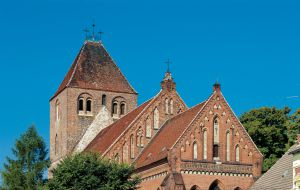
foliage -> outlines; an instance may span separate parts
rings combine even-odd
[[[116,190],[114,189],[123,190],[134,190],[140,182],[140,180],[137,176],[132,178],[134,167],[124,164],[119,164],[115,162],[102,159],[99,154],[95,153],[81,153],[79,154],[71,155],[63,160],[53,171],[53,178],[48,181],[47,188],[50,190],[66,190],[64,189],[73,190]]]
[[[15,147],[12,149],[15,159],[7,157],[7,163],[4,164],[4,169],[1,173],[3,181],[3,185],[1,189],[27,190],[34,190],[39,188],[44,182],[43,175],[50,163],[47,157],[48,152],[44,141],[41,136],[39,136],[34,126],[32,126],[23,134],[22,134],[20,138],[16,140]]]
[[[287,107],[280,109],[265,107],[258,109],[254,109],[250,111],[245,113],[240,117],[240,121],[241,121],[251,137],[264,156],[263,172],[266,172],[286,151],[292,143],[289,145],[289,139],[294,138],[294,133],[288,132],[289,126],[292,122],[290,119],[289,114],[291,110]]]

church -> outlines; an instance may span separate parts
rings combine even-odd
[[[261,176],[263,157],[243,126],[229,105],[222,93],[220,83],[215,83],[212,88],[212,92],[207,99],[190,108],[185,103],[177,91],[177,87],[170,71],[166,71],[161,83],[157,85],[157,93],[150,99],[140,105],[137,104],[138,94],[128,81],[107,51],[101,41],[86,40],[57,90],[50,100],[50,153],[51,165],[50,170],[56,166],[63,158],[70,154],[86,151],[98,152],[104,157],[122,163],[134,164],[135,168],[135,173],[139,175],[142,181],[138,189],[143,190],[247,190]]]

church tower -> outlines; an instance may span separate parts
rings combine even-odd
[[[52,162],[52,167],[56,165],[60,159],[74,151],[75,148],[89,129],[90,126],[94,123],[91,134],[96,133],[123,116],[137,107],[137,93],[129,83],[108,53],[101,42],[92,41],[86,40],[83,45],[71,67],[54,95],[50,100],[50,158]],[[88,137],[86,141],[90,141],[92,137]]]

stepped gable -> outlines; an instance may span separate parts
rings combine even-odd
[[[51,99],[55,97],[62,91],[66,88],[69,87],[98,90],[136,94],[136,92],[127,80],[113,60],[106,50],[101,42],[84,41],[85,42],[72,65],[58,89],[54,95]]]
[[[142,152],[135,162],[137,168],[140,168],[165,158],[167,157],[167,153],[170,148],[171,148],[180,136],[182,134],[205,104],[205,102],[203,102],[186,111],[176,116],[169,120],[163,125],[161,129],[152,140],[148,145]]]
[[[102,130],[91,142],[84,151],[93,151],[103,153],[112,145],[115,141],[127,128],[142,112],[152,100],[152,98],[137,108],[121,118],[114,123]]]

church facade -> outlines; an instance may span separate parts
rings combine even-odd
[[[222,93],[220,84],[214,84],[212,93],[209,98],[189,109],[176,90],[176,85],[169,70],[161,81],[159,93],[137,107],[137,94],[108,53],[101,42],[91,41],[85,41],[73,64],[56,92],[50,101],[50,157],[52,164],[50,169],[55,167],[65,156],[76,152],[89,151],[99,152],[103,157],[123,163],[134,164],[136,173],[143,179],[139,189],[145,190],[247,190],[261,174],[263,157],[254,143],[226,101]]]

